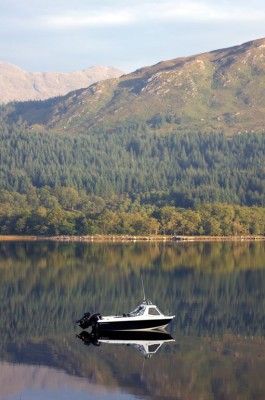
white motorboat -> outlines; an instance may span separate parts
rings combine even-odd
[[[90,327],[94,330],[103,331],[123,331],[164,329],[175,316],[173,315],[165,315],[160,311],[156,305],[152,304],[150,300],[144,299],[144,301],[134,310],[127,314],[117,315],[102,316],[98,313],[93,314],[87,313],[79,320],[77,322],[82,329],[86,329]]]

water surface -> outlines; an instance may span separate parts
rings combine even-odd
[[[0,400],[31,399],[78,399],[137,399],[141,398],[164,399],[265,399],[264,371],[265,367],[265,247],[263,242],[201,243],[166,243],[104,244],[36,242],[6,243],[0,243]],[[147,295],[164,313],[173,313],[177,316],[167,329],[175,342],[166,342],[149,358],[145,358],[138,346],[104,343],[99,346],[87,345],[75,336],[82,330],[74,323],[85,311],[99,311],[103,314],[129,312],[143,299],[140,274],[143,274]]]

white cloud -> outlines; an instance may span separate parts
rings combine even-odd
[[[234,2],[234,5],[230,3],[226,4],[221,4],[213,2],[199,1],[169,1],[161,3],[148,7],[151,5],[147,3],[141,5],[142,9],[144,6],[144,12],[141,12],[142,19],[154,20],[169,21],[195,21],[199,22],[218,21],[259,21],[264,20],[265,16],[264,9],[262,10],[251,7],[245,6],[241,3],[241,7]],[[140,17],[139,13],[138,17]]]
[[[113,25],[117,25],[126,24],[131,22],[131,16],[128,12],[124,11],[118,11],[116,12],[108,12],[90,13],[86,12],[78,13],[74,13],[71,15],[67,15],[49,16],[45,18],[45,23],[51,26],[61,28],[71,28],[87,26],[96,26]]]
[[[243,21],[252,22],[265,20],[265,10],[258,8],[238,3],[237,0],[233,2],[224,2],[221,4],[214,1],[210,2],[197,0],[188,1],[178,0],[159,1],[153,0],[143,0],[140,2],[125,0],[122,3],[118,1],[113,3],[111,8],[104,5],[104,2],[95,7],[87,5],[81,9],[69,10],[65,14],[62,10],[58,14],[41,16],[41,23],[47,27],[62,29],[72,28],[95,27],[127,25],[131,24],[159,22],[163,23],[167,22],[182,22],[186,21],[195,22],[222,22]]]

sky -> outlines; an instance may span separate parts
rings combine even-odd
[[[265,0],[95,0],[0,0],[0,60],[16,65],[28,72],[46,72],[50,71],[67,72],[82,70],[95,65],[101,65],[117,67],[127,73],[141,67],[155,64],[161,61],[237,45],[255,39],[265,37]]]

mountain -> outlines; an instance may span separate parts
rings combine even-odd
[[[47,72],[27,72],[14,65],[4,62],[0,62],[0,103],[7,103],[11,101],[41,100],[57,96],[62,96],[74,90],[86,87],[97,81],[117,77],[123,74],[123,72],[117,68],[102,66],[94,66],[82,71],[76,71],[69,73]]]
[[[19,114],[30,123],[44,124],[59,129],[83,132],[90,128],[104,126],[114,126],[128,124],[128,121],[141,121],[153,129],[166,133],[183,130],[194,131],[223,131],[227,133],[249,132],[253,131],[258,132],[264,130],[265,105],[265,39],[259,39],[230,48],[217,50],[206,53],[161,62],[153,66],[140,69],[132,73],[116,78],[98,82],[85,89],[73,92],[62,98],[45,102],[41,105],[25,104],[21,109],[16,109],[15,114]]]

